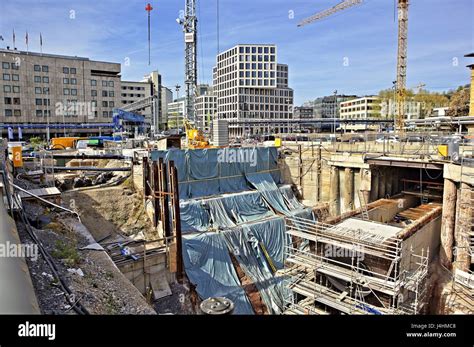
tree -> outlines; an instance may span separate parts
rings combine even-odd
[[[454,117],[469,116],[470,89],[469,85],[464,87],[459,87],[451,96],[449,104],[449,108],[446,114],[450,117]]]

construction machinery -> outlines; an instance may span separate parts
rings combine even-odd
[[[200,149],[211,148],[210,144],[206,137],[203,134],[202,130],[195,128],[188,119],[184,118],[184,124],[186,133],[187,143],[187,147],[191,149]]]
[[[409,0],[398,0],[398,43],[397,66],[396,92],[397,98],[397,114],[395,118],[395,127],[400,132],[404,131],[405,112],[406,90],[407,60],[408,19],[408,10]],[[297,26],[301,27],[329,16],[335,13],[352,7],[361,4],[364,0],[345,0],[331,8],[318,13],[300,22]]]

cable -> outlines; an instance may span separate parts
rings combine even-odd
[[[63,291],[67,296],[68,303],[72,304],[72,308],[80,315],[88,315],[90,314],[86,308],[80,303],[80,300],[78,300],[73,303],[70,302],[69,298],[74,294],[67,285],[65,281],[60,274],[56,266],[52,260],[51,256],[44,247],[33,231],[31,225],[25,215],[25,211],[22,207],[20,199],[18,195],[14,195],[14,199],[16,200],[17,206],[19,206],[20,212],[19,214],[22,221],[28,234],[38,247],[43,257],[53,273],[56,277],[60,286]]]

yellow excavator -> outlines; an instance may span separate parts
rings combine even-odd
[[[186,133],[187,143],[188,148],[193,149],[201,149],[212,148],[208,140],[200,129],[196,129],[185,117],[184,121],[184,125]]]

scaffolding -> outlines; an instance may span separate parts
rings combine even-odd
[[[395,236],[388,237],[375,232],[332,225],[295,217],[286,218],[287,233],[291,241],[286,247],[286,262],[285,266],[286,286],[291,293],[286,300],[286,314],[320,314],[331,313],[354,314],[417,314],[423,309],[426,292],[426,281],[428,273],[428,252],[421,250],[421,254],[415,254],[411,248],[407,255],[402,252],[402,239]],[[371,264],[377,264],[382,266],[370,267],[366,265],[367,260]],[[404,261],[401,267],[403,257],[409,257],[409,262]],[[336,256],[334,250],[339,250]]]

